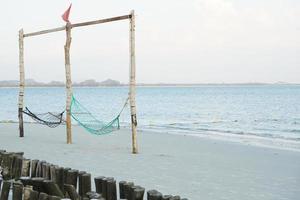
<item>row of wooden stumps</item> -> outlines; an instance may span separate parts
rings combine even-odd
[[[123,20],[129,20],[130,25],[129,28],[130,29],[129,44],[130,48],[129,49],[130,61],[129,65],[130,69],[129,82],[129,92],[130,108],[131,116],[132,138],[132,153],[136,154],[138,153],[137,134],[137,126],[136,103],[135,99],[136,91],[136,74],[135,39],[135,14],[133,9],[130,13],[131,14],[115,17],[85,22],[72,24],[68,22],[65,26],[36,32],[28,33],[24,33],[23,28],[19,32],[19,74],[20,78],[19,89],[18,110],[19,128],[19,136],[24,138],[24,124],[23,120],[24,98],[25,86],[24,45],[24,38],[30,37],[52,33],[62,31],[66,31],[66,42],[64,47],[65,59],[66,90],[66,126],[67,144],[72,144],[72,135],[71,114],[70,105],[71,107],[72,89],[71,66],[70,51],[72,39],[71,34],[71,30],[78,27],[82,27],[113,22]]]
[[[8,200],[9,198],[11,187],[12,189],[12,200],[58,200],[62,199],[79,200],[88,200],[92,199],[105,200],[143,200],[144,198],[145,188],[134,184],[133,182],[120,181],[118,189],[115,178],[100,176],[94,178],[95,187],[95,191],[92,191],[92,178],[90,173],[69,168],[66,168],[51,164],[45,161],[27,159],[23,157],[24,152],[7,152],[3,150],[0,150],[0,200]],[[155,190],[149,190],[147,193],[147,200],[188,200],[179,196],[164,195]]]

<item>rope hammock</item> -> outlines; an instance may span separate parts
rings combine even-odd
[[[64,122],[63,117],[64,111],[60,113],[56,113],[52,112],[42,113],[36,114],[32,112],[26,107],[26,110],[23,111],[23,113],[29,116],[38,123],[41,124],[45,125],[51,128],[54,128],[58,126]]]
[[[102,135],[110,133],[116,130],[120,129],[120,123],[119,119],[122,112],[126,106],[129,98],[128,97],[124,105],[119,114],[108,123],[99,120],[93,115],[81,104],[77,101],[73,95],[72,97],[71,106],[70,111],[71,109],[71,115],[74,120],[78,122],[78,124],[88,131],[89,132],[96,135]]]

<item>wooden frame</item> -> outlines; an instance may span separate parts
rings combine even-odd
[[[79,23],[72,24],[68,23],[64,26],[61,27],[34,32],[24,34],[23,29],[19,30],[19,70],[20,74],[19,97],[18,109],[19,127],[19,136],[24,138],[23,113],[23,101],[25,84],[24,63],[24,38],[29,37],[56,32],[62,31],[66,30],[66,43],[64,47],[65,51],[65,61],[66,83],[66,91],[67,95],[66,104],[66,124],[67,140],[67,144],[71,144],[72,140],[71,117],[70,108],[72,93],[71,67],[70,60],[71,33],[72,28],[94,25],[129,19],[130,23],[130,37],[129,41],[130,49],[130,75],[129,80],[130,86],[129,93],[130,105],[131,117],[132,139],[132,153],[138,153],[137,138],[137,125],[136,108],[135,97],[136,77],[135,46],[135,15],[133,10],[129,15],[126,15],[98,20]]]

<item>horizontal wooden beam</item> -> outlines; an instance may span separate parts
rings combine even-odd
[[[62,26],[64,27],[60,27],[46,30],[35,32],[24,34],[24,37],[28,37],[40,35],[54,32],[62,31],[66,29],[66,26]]]
[[[72,24],[71,25],[72,28],[84,26],[94,25],[98,24],[111,22],[116,21],[123,20],[131,18],[131,15],[125,15],[123,16],[113,17],[111,18],[103,19],[92,21],[80,23]]]
[[[84,26],[94,25],[98,24],[105,23],[122,20],[129,19],[131,18],[131,13],[130,15],[126,15],[115,17],[103,19],[92,21],[79,23],[71,24],[71,28],[79,27]],[[49,33],[61,31],[66,30],[66,26],[62,26],[62,27],[55,28],[41,31],[24,34],[24,37],[28,37],[40,35]]]

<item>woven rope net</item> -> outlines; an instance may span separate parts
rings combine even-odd
[[[78,122],[78,124],[88,131],[89,132],[96,135],[102,135],[110,133],[116,130],[120,129],[119,118],[120,118],[120,114],[118,115],[112,120],[108,123],[99,120],[93,115],[81,104],[77,101],[73,95],[71,105],[71,115],[74,120]]]

